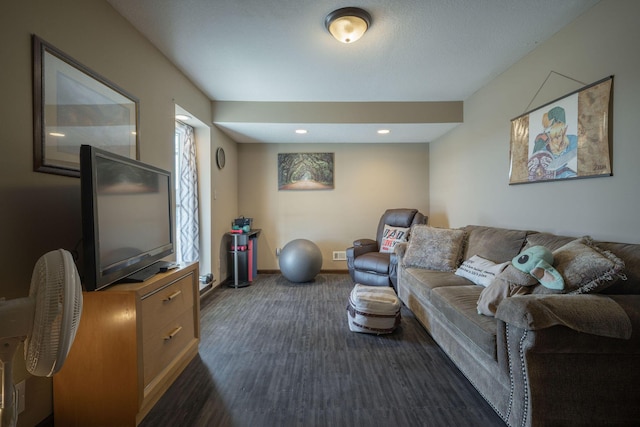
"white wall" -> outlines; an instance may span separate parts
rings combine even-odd
[[[469,224],[478,224],[548,231],[568,235],[590,235],[596,239],[640,243],[640,168],[637,163],[640,159],[640,56],[638,52],[640,3],[633,0],[603,0],[581,17],[552,37],[485,87],[465,101],[464,124],[430,145],[430,221],[433,225],[457,227]],[[613,131],[613,176],[508,186],[510,119],[522,115],[551,70],[589,84],[614,74],[612,127]],[[582,85],[553,73],[528,109],[542,105],[577,89]]]
[[[32,69],[31,34],[35,34],[140,99],[140,160],[167,169],[173,169],[174,120],[175,104],[179,104],[204,123],[211,123],[211,102],[201,91],[104,0],[23,0],[18,2],[3,2],[0,17],[0,91],[3,95],[0,111],[2,130],[0,137],[0,243],[0,265],[3,275],[0,285],[0,296],[10,299],[27,296],[34,263],[46,251],[61,248],[72,250],[80,243],[81,231],[79,178],[33,172]],[[225,184],[218,186],[218,199],[225,205],[212,211],[211,238],[216,245],[237,211],[237,177],[235,144],[217,129],[211,128],[209,143],[216,146],[223,144],[231,160],[223,175],[212,171],[211,180]],[[13,378],[18,381],[26,378],[26,412],[19,416],[19,426],[35,425],[52,413],[51,379],[31,377],[26,372],[18,350]],[[219,252],[212,248],[213,258],[219,257]],[[214,274],[219,277],[213,261]]]
[[[332,251],[344,251],[357,238],[375,238],[378,221],[387,208],[416,208],[425,214],[428,210],[428,167],[429,151],[428,144],[239,144],[239,214],[254,218],[254,227],[264,230],[258,240],[258,269],[265,270],[278,269],[278,261],[275,255],[276,248],[281,248],[290,241],[299,238],[312,239],[320,248],[323,255],[322,270],[346,270],[346,261],[332,261]],[[331,152],[335,154],[334,189],[318,191],[278,191],[277,154],[293,152]]]

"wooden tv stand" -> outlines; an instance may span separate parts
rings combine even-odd
[[[197,353],[200,333],[199,308],[198,263],[193,263],[155,276],[142,283],[113,285],[101,291],[83,292],[83,311],[75,340],[63,368],[53,377],[54,395],[54,423],[61,426],[137,426]]]

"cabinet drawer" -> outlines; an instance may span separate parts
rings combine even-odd
[[[154,334],[160,326],[164,325],[167,321],[172,320],[185,311],[193,306],[194,302],[193,275],[188,275],[166,287],[162,288],[148,296],[144,297],[141,303],[142,311],[143,339],[147,339],[150,334]]]
[[[197,339],[195,335],[195,326],[194,311],[189,308],[174,319],[166,321],[160,324],[156,324],[153,332],[145,336],[143,343],[144,377],[144,386],[148,385],[155,377],[175,359],[178,354],[186,348],[189,342]]]
[[[102,427],[107,426],[136,426],[140,423],[184,369],[198,351],[199,333],[198,263],[192,263],[142,282],[114,284],[98,292],[85,292],[81,322],[72,347],[63,369],[53,376],[53,401],[56,426]]]

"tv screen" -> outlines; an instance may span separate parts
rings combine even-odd
[[[143,281],[157,273],[161,266],[158,261],[174,252],[171,186],[171,172],[91,146],[81,145],[80,156],[81,195],[84,258],[83,283],[85,290],[97,290],[120,280]]]

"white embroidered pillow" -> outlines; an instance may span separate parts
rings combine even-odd
[[[502,271],[511,263],[509,261],[499,264],[493,262],[477,255],[475,255],[462,263],[455,273],[457,275],[466,278],[475,284],[487,287],[495,278]]]

